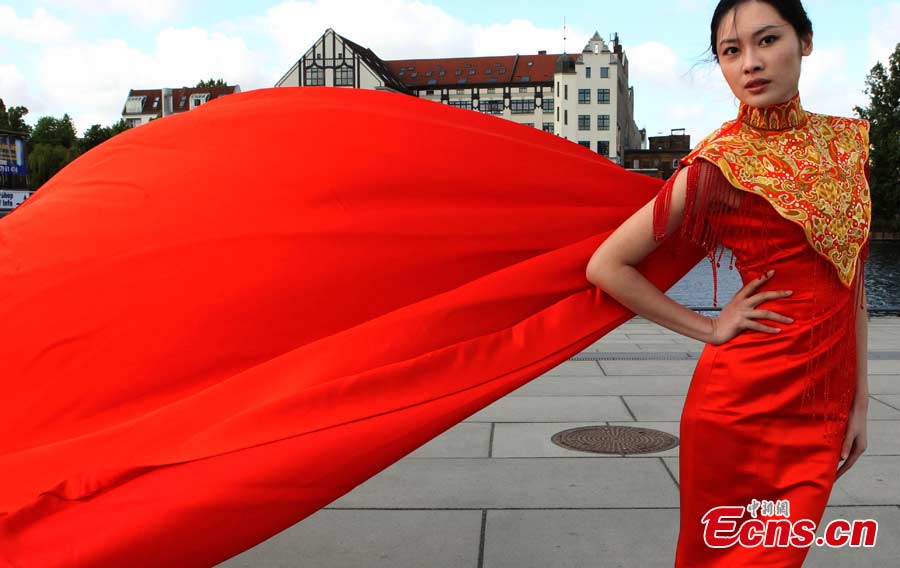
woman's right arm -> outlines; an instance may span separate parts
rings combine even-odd
[[[790,295],[788,291],[773,291],[754,294],[755,290],[773,276],[773,270],[743,287],[715,319],[705,317],[679,304],[667,296],[637,270],[636,265],[661,244],[654,239],[653,226],[654,207],[657,196],[635,213],[614,231],[596,250],[589,261],[586,270],[586,278],[631,311],[680,334],[711,344],[720,344],[729,340],[746,328],[769,333],[776,333],[780,330],[755,321],[757,317],[790,324],[791,319],[767,310],[757,310],[756,306],[765,301]],[[666,234],[671,234],[680,226],[684,211],[688,170],[692,167],[699,167],[699,163],[680,169],[674,181],[668,213]]]

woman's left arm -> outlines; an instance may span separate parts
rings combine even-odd
[[[863,275],[860,273],[859,284],[863,288],[860,292],[861,300],[856,308],[856,343],[857,347],[856,366],[856,388],[854,400],[850,410],[847,428],[841,452],[842,463],[837,472],[836,479],[852,467],[859,457],[865,451],[867,444],[867,420],[868,400],[869,396],[867,374],[867,340],[868,314]]]

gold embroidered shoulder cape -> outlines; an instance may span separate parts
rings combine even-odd
[[[734,187],[763,196],[785,218],[801,225],[811,246],[834,266],[841,281],[849,287],[855,275],[857,259],[867,242],[871,220],[871,203],[866,169],[869,147],[869,123],[865,120],[809,113],[802,108],[798,94],[789,101],[761,109],[741,103],[737,119],[727,122],[703,140],[681,162],[687,166],[699,157],[715,164]]]

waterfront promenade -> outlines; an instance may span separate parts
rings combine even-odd
[[[637,317],[575,357],[477,413],[298,524],[219,566],[223,568],[253,567],[354,568],[539,568],[590,567],[649,568],[672,567],[678,526],[678,447],[658,453],[618,457],[569,450],[551,443],[552,434],[579,426],[619,424],[652,428],[677,435],[682,405],[701,344]],[[836,568],[900,566],[900,317],[871,318],[869,332],[869,447],[855,466],[836,483],[822,525],[834,518],[879,520],[875,549],[813,547],[805,566]]]

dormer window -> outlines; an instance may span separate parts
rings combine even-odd
[[[134,114],[139,114],[142,112],[146,96],[129,96],[126,102],[125,109],[125,113]]]
[[[208,101],[209,97],[209,93],[204,93],[200,94],[192,94],[190,100],[190,109],[195,108]]]

